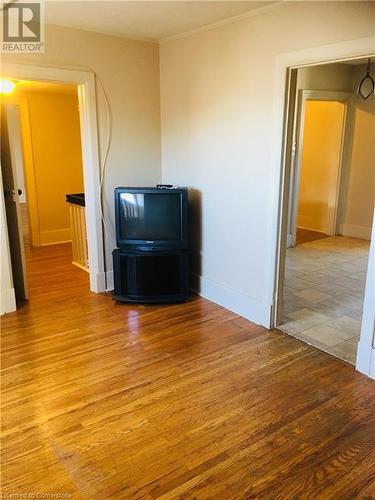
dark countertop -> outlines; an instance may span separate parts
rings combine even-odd
[[[70,203],[85,207],[85,194],[83,193],[77,193],[75,194],[67,194],[66,196],[66,200],[69,204]]]

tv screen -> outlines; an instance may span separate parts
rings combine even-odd
[[[147,193],[119,192],[119,198],[120,240],[181,240],[181,197],[179,193]]]

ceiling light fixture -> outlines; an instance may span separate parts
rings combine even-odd
[[[6,79],[2,79],[1,77],[0,82],[0,93],[3,94],[8,94],[12,93],[15,87],[16,83],[13,81]]]

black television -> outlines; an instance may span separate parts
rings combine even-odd
[[[188,192],[186,188],[174,188],[168,189],[164,188],[134,187],[116,187],[115,192],[115,208],[116,240],[118,248],[126,250],[148,251],[163,250],[178,250],[187,249],[187,216]]]

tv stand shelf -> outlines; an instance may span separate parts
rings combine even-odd
[[[125,302],[159,303],[164,302],[178,302],[186,300],[189,296],[189,264],[189,252],[184,250],[171,250],[143,251],[116,249],[113,253],[114,277],[114,289],[113,296],[115,300]]]

